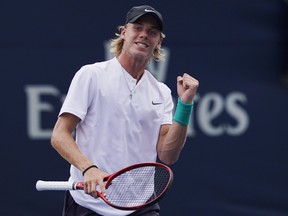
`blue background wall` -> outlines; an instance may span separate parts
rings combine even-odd
[[[205,216],[281,216],[288,215],[288,83],[282,79],[288,60],[287,50],[288,8],[282,0],[198,0],[158,1],[98,1],[94,0],[78,1],[73,0],[45,1],[19,1],[0,1],[0,45],[1,131],[0,160],[2,167],[0,182],[2,195],[0,196],[1,214],[6,216],[19,215],[42,216],[61,215],[63,200],[63,192],[36,192],[35,183],[38,179],[51,180],[66,180],[68,176],[68,165],[50,146],[49,137],[62,102],[74,73],[83,65],[108,58],[105,43],[114,36],[117,26],[124,23],[126,12],[134,5],[149,4],[160,10],[164,18],[166,38],[163,45],[167,53],[167,62],[160,64],[152,63],[149,67],[154,68],[155,75],[170,86],[174,97],[176,97],[176,76],[186,71],[200,80],[199,92],[195,100],[195,109],[191,121],[187,143],[178,162],[172,166],[175,176],[174,184],[167,197],[161,201],[162,215]]]

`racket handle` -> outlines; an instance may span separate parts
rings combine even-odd
[[[36,189],[39,191],[47,190],[51,190],[55,191],[56,190],[61,191],[70,190],[74,190],[81,189],[81,185],[79,188],[79,183],[70,182],[66,181],[46,181],[38,180],[36,184]]]

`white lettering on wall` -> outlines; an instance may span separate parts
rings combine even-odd
[[[202,96],[198,94],[194,97],[195,109],[192,114],[188,130],[188,137],[196,137],[198,132],[201,132],[207,136],[213,137],[217,136],[221,136],[225,134],[231,136],[239,136],[245,133],[249,127],[249,116],[247,110],[244,109],[247,102],[247,98],[245,94],[241,92],[231,92],[225,97],[219,93],[215,92],[209,92]],[[46,112],[59,112],[60,109],[59,104],[54,104],[45,100],[45,96],[55,97],[59,101],[62,103],[65,97],[58,88],[52,85],[28,85],[24,87],[27,98],[27,132],[30,139],[50,139],[52,128],[42,128],[43,122],[42,114]],[[225,120],[221,117],[223,114],[228,116]]]
[[[27,98],[27,130],[28,136],[32,139],[50,139],[52,128],[47,128],[45,129],[41,127],[42,123],[42,119],[41,114],[44,112],[51,112],[59,108],[54,105],[47,102],[41,100],[41,97],[45,95],[48,96],[53,96],[62,99],[60,91],[54,86],[50,85],[26,85],[24,88]]]
[[[193,116],[192,116],[188,132],[189,137],[196,136],[195,124],[197,123],[200,129],[205,135],[210,136],[220,136],[226,134],[232,136],[239,136],[246,132],[249,126],[249,117],[247,112],[244,108],[247,102],[247,98],[245,94],[241,92],[230,92],[225,98],[220,94],[216,92],[210,92],[200,97],[197,93],[194,102],[196,102],[197,112],[195,116],[195,121]],[[221,117],[223,114],[228,116],[228,120],[223,121]]]
[[[247,103],[247,98],[243,93],[239,92],[231,92],[226,98],[225,105],[227,113],[238,123],[234,126],[228,124],[227,130],[227,134],[230,135],[234,136],[238,136],[242,134],[248,129],[249,125],[249,118],[248,113],[241,107]]]
[[[224,129],[222,126],[218,125],[214,125],[213,126],[212,121],[218,117],[224,109],[224,104],[223,99],[221,95],[213,92],[206,95],[199,101],[198,108],[197,123],[198,121],[199,126],[203,131],[206,134],[210,136],[218,136],[224,133]]]

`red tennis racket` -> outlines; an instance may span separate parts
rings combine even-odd
[[[173,171],[167,166],[160,163],[139,163],[125,168],[105,178],[106,196],[104,196],[100,191],[96,191],[98,196],[109,205],[117,209],[124,210],[136,210],[153,204],[159,201],[164,196],[171,186],[173,181]],[[38,191],[47,190],[84,190],[84,182],[51,181],[43,181],[39,180],[36,184],[36,188]]]

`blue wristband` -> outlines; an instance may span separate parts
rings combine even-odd
[[[173,118],[174,121],[184,126],[187,126],[189,123],[191,115],[193,108],[194,103],[193,100],[191,104],[183,102],[179,97],[178,99],[177,107],[176,109]]]

